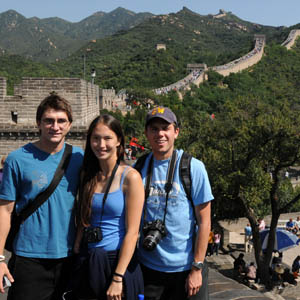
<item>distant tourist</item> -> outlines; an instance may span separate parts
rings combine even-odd
[[[244,259],[244,254],[242,253],[240,253],[238,257],[235,259],[234,264],[234,269],[236,272],[238,276],[239,276],[245,273],[246,269],[246,263]]]
[[[252,243],[251,245],[250,241],[252,238],[252,229],[249,223],[248,223],[244,229],[245,236],[244,241],[245,252],[248,253],[246,252],[251,252],[252,250]]]
[[[266,225],[265,226],[265,221],[261,218],[259,218],[258,221],[258,225],[259,231],[260,231],[264,230]]]
[[[257,269],[254,263],[255,262],[251,262],[249,266],[247,267],[246,272],[246,279],[251,280],[255,280],[256,282],[256,277]]]
[[[300,229],[300,218],[298,215],[295,221],[295,224],[297,229],[297,233]]]
[[[300,256],[298,255],[294,260],[292,266],[292,271],[295,278],[297,278],[299,276],[300,264]]]
[[[291,231],[289,232],[296,233],[297,231],[296,224],[291,217],[288,222],[286,224],[286,230]]]
[[[209,256],[213,255],[214,239],[214,235],[213,231],[210,231],[208,240],[207,255]]]
[[[214,242],[213,249],[213,253],[216,253],[217,257],[218,256],[220,245],[221,239],[221,235],[219,231],[215,231],[214,236]]]

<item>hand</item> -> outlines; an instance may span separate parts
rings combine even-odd
[[[107,291],[107,300],[122,300],[123,292],[122,294],[123,287],[123,283],[121,282],[116,282],[112,281],[110,286],[108,290]],[[119,278],[116,280],[120,280]]]
[[[186,280],[186,284],[185,285],[186,291],[189,297],[196,295],[199,291],[202,285],[202,270],[197,270],[193,268],[192,268]]]
[[[14,282],[14,280],[11,274],[10,273],[8,268],[5,262],[3,261],[4,262],[0,262],[0,293],[4,293],[5,291],[3,287],[3,278],[5,274],[7,277],[10,281],[10,282]]]
[[[74,245],[73,249],[73,253],[75,254],[79,254],[80,252],[80,245]]]

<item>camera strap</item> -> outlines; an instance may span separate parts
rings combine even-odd
[[[177,160],[177,154],[176,150],[173,150],[171,160],[168,167],[167,176],[167,181],[164,187],[165,188],[166,196],[166,203],[164,211],[163,224],[165,224],[165,220],[167,211],[167,206],[168,202],[169,194],[172,188],[174,176],[175,169],[175,165]],[[146,185],[145,192],[145,196],[144,215],[144,222],[146,218],[146,210],[147,200],[149,196],[150,192],[150,188],[152,179],[153,171],[153,154],[150,159],[150,160],[147,172]]]
[[[106,200],[107,197],[113,180],[120,163],[119,159],[118,159],[115,165],[113,170],[106,187],[102,201],[102,206],[100,222],[101,223],[104,212],[104,207]]]

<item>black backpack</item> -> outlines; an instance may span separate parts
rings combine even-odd
[[[184,189],[188,199],[191,201],[193,207],[194,207],[191,195],[191,184],[192,186],[191,177],[191,173],[190,168],[192,156],[189,154],[185,152],[184,151],[180,160],[179,171],[180,178],[182,182]],[[137,162],[135,164],[134,168],[141,173],[141,171],[147,158],[150,153],[147,153],[142,156],[138,158]]]

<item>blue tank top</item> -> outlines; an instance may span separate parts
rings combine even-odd
[[[100,247],[107,251],[111,251],[120,249],[126,232],[125,223],[125,196],[122,190],[123,182],[125,177],[124,174],[128,167],[126,167],[121,175],[120,186],[118,190],[109,193],[105,202],[103,215],[101,220],[102,207],[103,201],[104,193],[94,193],[92,201],[91,214],[91,227],[100,227],[102,232],[103,237],[101,241],[97,243],[89,243],[88,247],[91,248]]]

